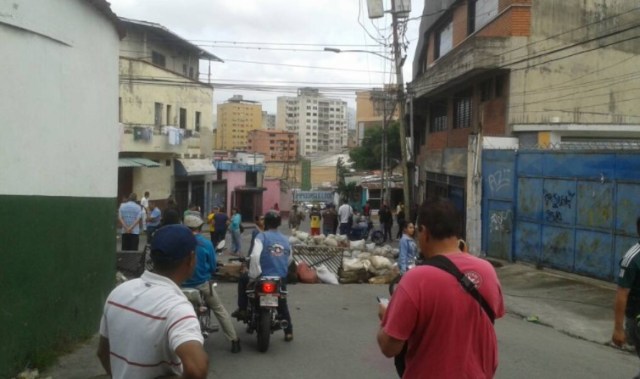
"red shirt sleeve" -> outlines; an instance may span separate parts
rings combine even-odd
[[[382,328],[386,334],[396,339],[406,341],[412,334],[415,328],[418,318],[418,309],[416,305],[415,297],[410,294],[404,287],[415,288],[408,283],[410,280],[410,275],[405,275],[400,283],[397,287],[390,301],[389,306],[381,323]]]

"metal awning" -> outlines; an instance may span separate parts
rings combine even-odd
[[[185,176],[202,175],[215,174],[216,170],[211,159],[176,159],[175,170],[175,176]]]
[[[118,167],[160,167],[160,164],[152,160],[144,158],[119,158],[118,163]]]

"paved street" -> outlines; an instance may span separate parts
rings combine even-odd
[[[496,378],[632,378],[640,368],[640,360],[633,354],[590,341],[603,342],[611,326],[610,321],[612,290],[607,284],[569,278],[547,271],[536,270],[523,265],[507,265],[497,270],[503,282],[508,315],[496,323],[500,353],[500,365]],[[244,350],[239,354],[231,354],[229,343],[220,332],[212,334],[204,345],[211,358],[210,377],[219,378],[261,377],[268,378],[396,378],[392,360],[382,357],[374,338],[378,327],[376,295],[386,295],[386,286],[372,285],[290,285],[290,306],[294,327],[294,341],[284,343],[282,331],[273,335],[269,351],[265,354],[257,352],[255,335],[246,335],[243,324],[235,322]],[[102,371],[95,356],[96,338],[71,354],[62,358],[58,364],[46,373],[54,378],[83,379],[99,375]],[[236,283],[218,283],[219,295],[230,312],[236,308]],[[542,298],[550,288],[562,288],[565,300]],[[551,327],[524,321],[522,315],[537,315],[540,320]],[[243,234],[243,251],[248,250],[249,229]],[[568,300],[579,296],[583,297],[582,303]],[[564,325],[575,324],[575,330]],[[225,253],[223,260],[230,256]]]

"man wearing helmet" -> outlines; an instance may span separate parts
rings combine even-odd
[[[254,280],[261,276],[276,276],[282,278],[283,290],[286,290],[286,281],[289,263],[292,261],[291,250],[288,238],[277,230],[281,222],[281,218],[277,212],[270,210],[264,215],[264,225],[265,231],[260,233],[255,237],[254,246],[250,253],[250,260],[248,277],[240,278],[238,285],[238,309],[231,315],[240,319],[245,319],[248,302],[246,291],[250,280]],[[291,341],[293,338],[291,319],[286,298],[280,298],[278,308],[278,312],[283,320],[288,321],[288,327],[284,330],[285,336],[285,341]]]

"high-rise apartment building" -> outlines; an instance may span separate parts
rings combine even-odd
[[[269,130],[252,130],[248,136],[248,151],[263,154],[266,162],[277,161],[295,161],[297,158],[297,134],[292,132]]]
[[[271,114],[266,111],[262,111],[262,129],[267,130],[275,130],[276,128],[276,116],[275,114]]]
[[[379,128],[383,126],[385,115],[388,121],[397,121],[399,118],[399,112],[393,97],[394,86],[387,86],[384,88],[376,88],[371,90],[356,92],[356,106],[355,127],[356,131],[355,134],[356,144],[360,146],[365,136],[365,130],[372,128]]]
[[[216,149],[227,150],[242,150],[247,148],[247,138],[250,131],[262,128],[262,107],[260,103],[255,101],[244,100],[241,95],[235,95],[226,102],[217,106],[217,120]]]
[[[318,152],[340,152],[347,144],[347,103],[339,99],[327,98],[321,96],[318,89],[310,88],[300,88],[296,97],[279,97],[276,129],[298,133],[299,149],[301,155],[307,155]]]

